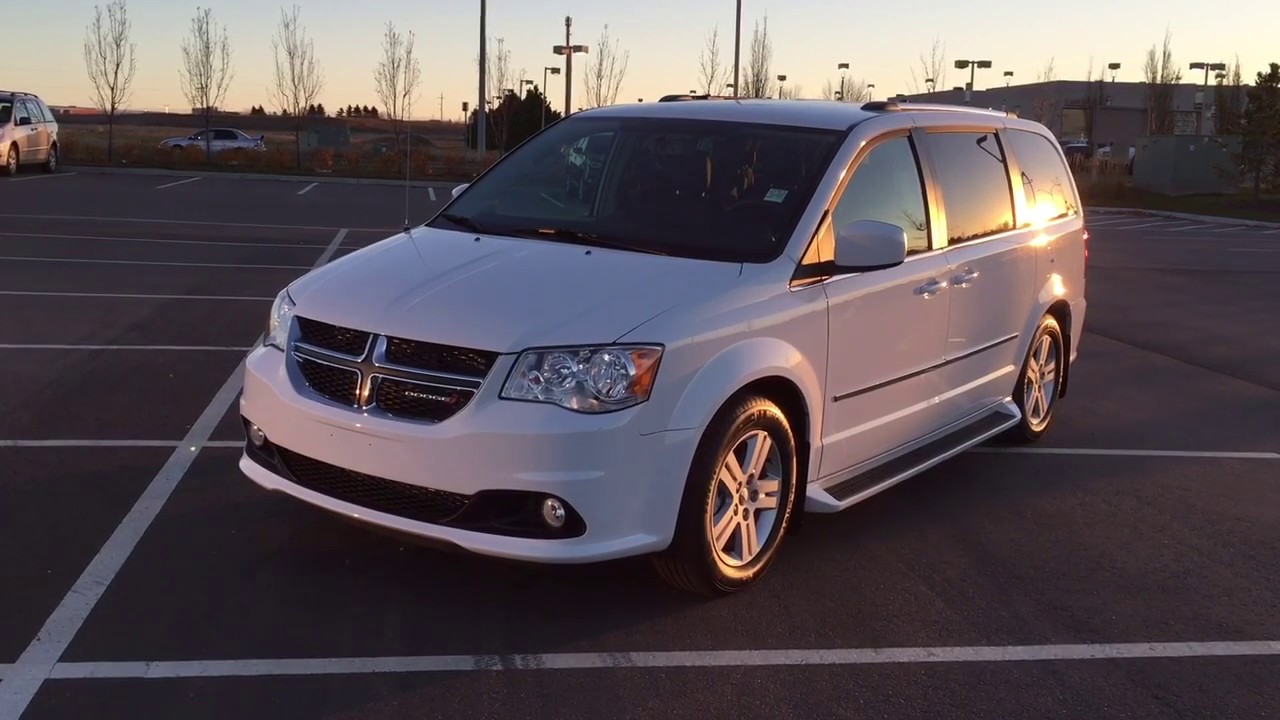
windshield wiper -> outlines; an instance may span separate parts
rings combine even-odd
[[[480,233],[485,232],[482,227],[472,219],[470,217],[453,213],[443,212],[436,217],[442,218],[452,223],[470,231]]]
[[[513,230],[513,234],[534,238],[552,238],[577,244],[666,256],[668,254],[650,247],[632,245],[611,240],[590,232],[561,228],[533,228]]]

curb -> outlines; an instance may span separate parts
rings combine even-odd
[[[404,187],[406,183],[402,180],[396,180],[376,178],[355,178],[320,175],[287,175],[226,171],[174,170],[163,168],[122,168],[87,165],[77,165],[62,163],[60,168],[82,174],[123,175],[145,175],[165,177],[206,177],[247,180],[278,181],[282,182],[369,185]],[[411,187],[451,189],[467,181],[460,180],[454,181],[443,180],[416,181],[412,180],[407,184]]]
[[[1134,213],[1185,220],[1234,225],[1269,228],[1280,228],[1280,222],[1273,222],[1252,220],[1227,216],[1205,215],[1135,208],[1105,207],[1085,207],[1086,213],[1101,212]]]

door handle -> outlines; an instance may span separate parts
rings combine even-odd
[[[979,271],[966,268],[959,274],[952,278],[952,285],[959,287],[967,287],[980,275]]]
[[[917,288],[915,293],[927,297],[932,297],[948,287],[947,281],[934,279]]]

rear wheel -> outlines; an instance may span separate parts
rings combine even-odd
[[[1031,342],[1013,393],[1013,398],[1023,416],[1020,422],[1005,433],[1006,439],[1016,442],[1032,442],[1039,439],[1049,429],[1058,398],[1066,360],[1063,336],[1058,322],[1051,315],[1045,315],[1042,319]]]
[[[683,590],[706,595],[721,595],[742,589],[759,579],[771,565],[789,525],[797,496],[795,442],[787,418],[776,404],[766,398],[755,396],[743,399],[719,414],[707,429],[692,462],[671,547],[654,557],[656,568],[665,581]]]
[[[3,169],[5,175],[12,176],[17,174],[19,166],[19,157],[16,145],[10,145],[6,153],[6,160]]]
[[[50,147],[47,159],[42,166],[42,170],[47,173],[52,173],[56,171],[58,162],[58,146],[55,144]]]

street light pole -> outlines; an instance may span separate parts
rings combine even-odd
[[[546,121],[546,112],[548,104],[547,99],[547,78],[548,74],[559,75],[561,72],[560,68],[554,67],[544,66],[544,82],[542,88],[542,107],[540,108],[541,120],[541,128],[545,129]]]
[[[734,97],[739,97],[740,69],[741,22],[742,8],[742,0],[737,0],[736,4],[735,27],[734,52],[734,64],[733,83]]]
[[[564,55],[566,59],[565,74],[565,102],[564,117],[568,117],[572,107],[572,58],[574,54],[579,53],[585,54],[589,51],[587,45],[571,45],[571,30],[572,20],[570,16],[565,16],[565,44],[553,46],[553,52],[558,55]]]
[[[1197,115],[1197,134],[1203,134],[1203,120],[1205,113],[1205,109],[1208,105],[1207,99],[1208,95],[1209,79],[1209,75],[1210,71],[1226,71],[1226,64],[1221,62],[1192,62],[1189,67],[1193,70],[1198,69],[1204,69],[1204,80],[1203,89],[1201,93],[1200,111]]]
[[[486,0],[480,0],[480,28],[479,51],[479,76],[476,130],[478,158],[482,163],[486,152],[487,126],[486,108],[487,104],[486,81],[487,58],[486,51]]]
[[[955,68],[960,69],[970,69],[970,79],[968,83],[965,87],[965,104],[972,104],[972,94],[976,77],[976,69],[986,69],[992,67],[992,61],[988,60],[956,60],[954,64]]]

